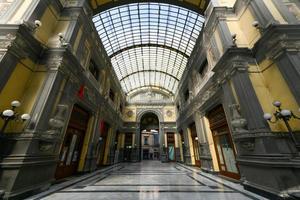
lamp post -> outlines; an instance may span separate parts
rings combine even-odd
[[[26,113],[25,113],[20,116],[18,112],[15,111],[17,107],[20,107],[21,105],[22,104],[18,101],[16,100],[11,102],[11,109],[7,109],[1,112],[0,116],[4,121],[4,123],[1,129],[0,130],[0,135],[4,134],[4,132],[8,124],[11,120],[18,120],[19,118],[23,121],[26,121],[30,119],[30,115]]]
[[[283,120],[288,130],[288,132],[296,147],[299,152],[300,150],[300,144],[297,140],[293,133],[292,129],[289,123],[289,120],[293,118],[294,119],[300,119],[300,117],[296,116],[291,110],[281,108],[281,102],[279,101],[274,101],[273,104],[277,109],[273,114],[268,113],[265,113],[263,118],[271,123],[275,123],[279,120]],[[272,118],[274,114],[275,118],[275,121],[272,121]]]

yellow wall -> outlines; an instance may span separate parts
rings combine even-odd
[[[181,144],[182,139],[180,134],[178,133],[175,134],[179,137],[177,137],[178,139],[178,143],[180,150],[180,156],[182,162],[184,160],[183,155],[184,157],[183,153],[182,142]]]
[[[299,106],[296,101],[294,97],[290,91],[289,88],[277,67],[275,63],[271,60],[263,60],[258,66],[254,65],[255,66],[250,66],[249,71],[249,75],[251,80],[260,103],[262,105],[263,111],[269,113],[273,113],[276,109],[272,104],[273,101],[278,100],[282,102],[282,108],[288,109],[293,111],[299,115],[300,113],[298,112]],[[283,122],[279,122],[274,124],[270,123],[270,126],[273,131],[287,131],[287,130]],[[290,124],[293,130],[300,130],[300,125],[299,121],[295,120],[290,120]]]
[[[135,122],[136,120],[136,116],[137,118],[136,113],[136,107],[132,106],[127,106],[129,107],[125,107],[123,111],[123,120],[127,122]],[[133,112],[132,116],[128,116],[127,114],[130,110],[131,111]]]
[[[42,42],[43,44],[47,44],[49,39],[51,35],[52,36],[54,28],[56,27],[58,18],[58,13],[56,13],[55,9],[50,6],[49,6],[44,13],[41,18],[42,19],[38,19],[42,22],[42,26],[36,30],[35,34],[36,38]],[[58,40],[58,37],[57,38]]]
[[[195,158],[193,146],[193,140],[192,142],[191,132],[190,128],[187,128],[187,137],[189,145],[189,149],[191,158],[191,164],[194,165],[195,165]]]
[[[231,35],[236,34],[236,43],[238,47],[248,47],[249,45],[248,41],[242,29],[241,29],[239,21],[235,20],[231,20],[233,21],[227,21],[227,25],[229,28]],[[254,32],[254,34],[257,34],[257,32]],[[253,37],[255,36],[251,36],[249,37]],[[249,23],[251,23],[250,21]]]
[[[17,64],[15,69],[11,75],[5,86],[0,93],[1,104],[0,105],[0,110],[11,109],[10,103],[14,100],[19,100],[21,103],[21,107],[17,108],[17,111],[21,114],[26,113],[30,114],[45,79],[46,73],[42,71],[42,67],[40,66],[41,71],[37,72],[33,71],[35,67],[35,63],[34,63],[28,59],[24,59]],[[20,122],[13,122],[11,121],[8,126],[6,130],[8,132],[12,131],[16,132],[20,132],[22,130],[24,123]],[[1,127],[4,121],[0,120],[0,125]]]
[[[123,143],[124,145],[124,133],[120,133],[118,134],[117,147],[118,151],[119,149],[124,147]]]
[[[167,122],[175,122],[176,120],[176,114],[175,107],[173,106],[165,106],[163,110],[165,111],[163,111],[164,113],[164,121]],[[168,111],[172,112],[172,115],[169,116],[167,115]]]
[[[95,121],[93,116],[91,117],[90,117],[87,130],[86,129],[86,133],[85,135],[83,144],[81,153],[78,167],[78,171],[83,171],[85,162],[85,160],[88,150],[90,139],[93,134],[93,127],[95,123],[94,123]]]
[[[241,16],[238,22],[240,29],[243,33],[245,38],[246,38],[248,46],[251,48],[253,47],[256,41],[260,38],[260,34],[258,30],[254,27],[252,25],[253,21],[256,21],[252,14],[251,13],[248,7]],[[239,37],[238,35],[237,37]]]

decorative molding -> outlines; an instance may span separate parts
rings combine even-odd
[[[10,32],[11,33],[8,33],[4,35],[0,35],[0,49],[2,50],[9,49],[7,48],[11,47],[12,44],[16,37],[16,33],[14,33],[14,34]]]
[[[283,52],[288,51],[300,51],[300,27],[297,25],[284,25],[286,24],[278,25],[272,24],[265,29],[264,33],[260,39],[255,45],[253,49],[253,53],[258,62],[260,62],[266,58],[273,59],[275,59],[279,57]]]

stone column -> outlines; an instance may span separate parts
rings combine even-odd
[[[264,114],[261,106],[257,97],[250,79],[248,73],[247,67],[247,63],[240,63],[236,64],[232,64],[234,65],[238,65],[234,67],[237,67],[235,72],[231,78],[236,92],[239,103],[242,116],[247,120],[247,124],[248,130],[266,130],[270,129],[266,121],[263,116]]]
[[[196,111],[194,115],[194,119],[196,127],[198,140],[199,144],[200,159],[201,165],[201,169],[208,171],[211,171],[213,168],[212,159],[210,151],[208,141],[207,143],[207,138],[206,134],[207,134],[205,127],[206,128],[203,122],[203,120],[200,112],[198,111]]]
[[[48,61],[47,66],[49,70],[43,87],[34,107],[31,113],[32,117],[27,128],[28,131],[33,132],[41,132],[47,130],[49,122],[49,114],[53,112],[54,105],[57,98],[57,94],[59,94],[60,89],[64,83],[65,77],[61,70],[59,70],[62,64],[63,56],[52,56]]]

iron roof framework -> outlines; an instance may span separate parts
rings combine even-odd
[[[203,16],[191,10],[173,5],[162,3],[155,3],[145,2],[143,3],[134,3],[120,6],[101,12],[93,17],[93,21],[104,46],[111,59],[112,64],[124,90],[127,94],[140,88],[154,87],[161,88],[173,94],[176,92],[179,81],[187,64],[188,59],[193,49],[202,28],[204,21]]]

